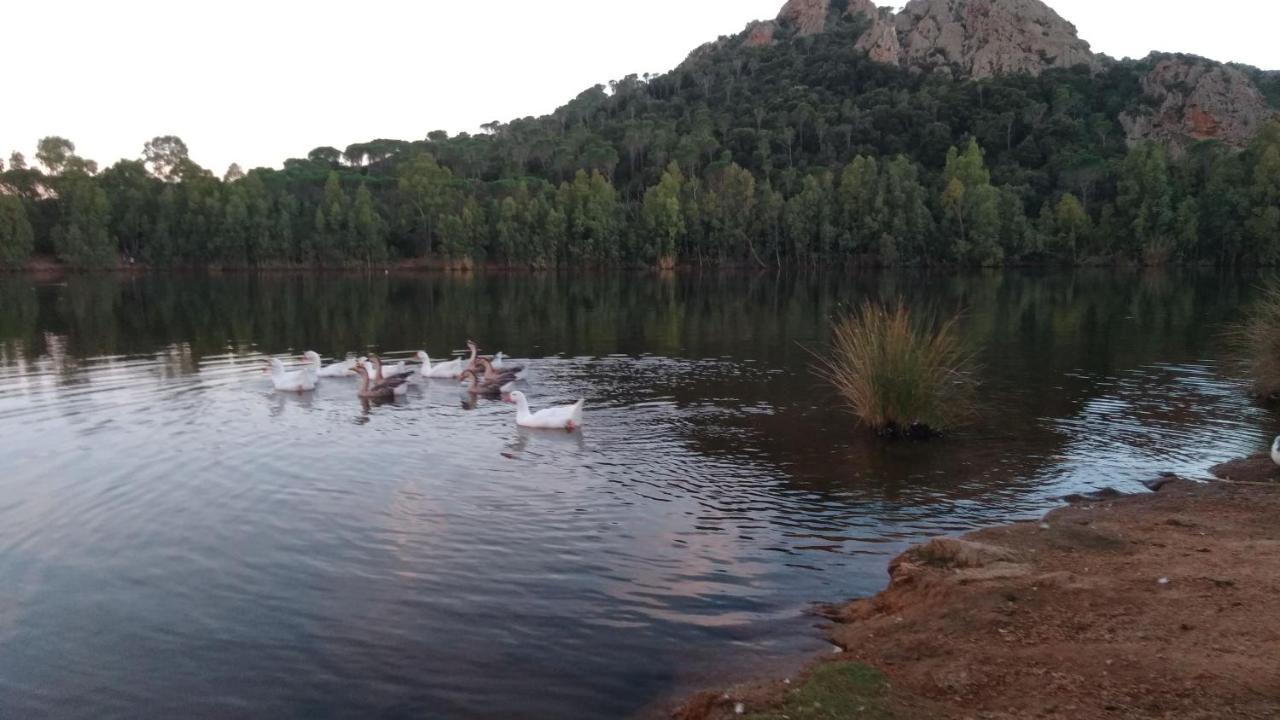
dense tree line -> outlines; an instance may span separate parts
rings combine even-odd
[[[161,136],[145,144],[141,160],[123,160],[101,171],[62,137],[41,139],[32,166],[17,152],[0,171],[0,264],[19,265],[33,252],[52,254],[73,265],[96,268],[126,259],[162,266],[366,265],[422,257],[460,266],[480,262],[539,268],[567,265],[782,264],[964,264],[1127,262],[1238,265],[1280,262],[1280,125],[1270,124],[1244,152],[1205,141],[1175,156],[1155,145],[1127,147],[1118,115],[1142,103],[1139,80],[1155,60],[1110,62],[1098,75],[1081,69],[962,82],[874,63],[851,48],[863,22],[856,18],[827,33],[752,49],[729,37],[700,49],[673,72],[592,87],[549,116],[486,124],[481,135],[431,133],[421,141],[377,140],[338,148],[322,147],[278,170],[229,168],[221,179],[192,162],[181,139]]]

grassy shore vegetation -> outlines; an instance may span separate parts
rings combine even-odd
[[[863,665],[841,662],[829,662],[814,668],[795,690],[788,695],[782,705],[772,710],[759,713],[749,713],[745,717],[751,720],[888,720],[892,717],[886,705],[887,682],[882,673]]]
[[[0,169],[0,196],[17,197],[33,234],[32,251],[90,268],[128,257],[154,265],[337,266],[421,258],[464,266],[482,262],[522,267],[720,265],[993,265],[1027,263],[1113,263],[1251,265],[1280,263],[1280,124],[1270,123],[1244,151],[1207,141],[1175,153],[1156,145],[1127,146],[1121,115],[1145,107],[1141,80],[1162,57],[1105,62],[1102,71],[1060,70],[969,81],[879,64],[852,49],[866,22],[860,16],[833,18],[832,30],[808,38],[780,35],[771,47],[746,47],[738,36],[707,44],[670,72],[592,86],[549,115],[486,124],[479,134],[435,132],[409,140],[379,139],[316,149],[275,169],[231,167],[219,175],[194,163],[183,140],[168,135],[146,142],[139,156],[101,169],[61,136],[40,139],[32,162],[16,151]],[[1246,70],[1273,103],[1280,97],[1280,76]],[[0,235],[6,258],[27,254],[22,232]]]
[[[1246,318],[1236,331],[1237,339],[1243,351],[1254,393],[1259,397],[1269,401],[1280,399],[1280,283],[1273,282],[1265,288],[1261,297],[1252,305]]]
[[[861,423],[887,436],[927,437],[962,423],[973,411],[975,381],[972,355],[964,347],[957,328],[958,316],[943,320],[915,315],[901,300],[891,305],[869,301],[834,323],[833,346],[828,354],[819,358],[818,370]]]

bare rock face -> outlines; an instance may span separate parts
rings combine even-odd
[[[845,11],[846,16],[865,15],[871,23],[867,30],[856,43],[856,49],[865,52],[875,61],[890,64],[899,64],[901,60],[901,51],[892,13],[879,10],[872,0],[848,0]],[[831,7],[830,0],[790,0],[784,5],[775,24],[794,28],[796,35],[800,37],[821,33],[828,28]],[[746,41],[748,45],[766,44],[752,34]],[[772,42],[772,31],[767,42]]]
[[[873,0],[849,0],[846,9],[846,15],[853,16],[861,13],[873,20],[877,20],[881,14],[881,10],[874,4]]]
[[[765,47],[773,44],[777,25],[771,21],[753,23],[747,27],[747,34],[744,44],[748,47]]]
[[[855,45],[855,49],[866,53],[871,60],[882,63],[897,65],[902,63],[902,48],[892,15],[885,17],[867,0],[868,9],[863,10],[872,21],[871,26],[864,32]]]
[[[842,6],[847,16],[865,15],[869,24],[854,46],[874,61],[918,71],[945,73],[957,78],[978,79],[1021,73],[1037,75],[1049,69],[1083,66],[1098,72],[1102,62],[1078,36],[1075,27],[1040,0],[910,0],[900,13],[877,8],[873,0],[848,0]],[[1148,103],[1120,116],[1129,143],[1158,142],[1177,154],[1193,142],[1214,138],[1234,148],[1243,148],[1269,119],[1277,116],[1250,77],[1239,69],[1195,58],[1179,57],[1160,60],[1141,83]],[[744,43],[757,47],[773,45],[782,29],[799,38],[828,31],[835,18],[831,0],[788,0],[775,21],[750,25]]]
[[[1018,72],[1037,74],[1048,68],[1082,65],[1098,70],[1099,64],[1086,42],[1078,38],[1075,27],[1039,0],[911,0],[899,15],[876,7],[873,0],[848,0],[845,13],[850,16],[864,13],[871,23],[855,46],[877,62],[930,70],[955,72],[958,76],[976,79]],[[752,25],[746,43],[755,46],[772,43],[777,26],[792,29],[798,38],[827,31],[831,15],[831,0],[788,0],[772,26]]]
[[[797,36],[806,36],[821,33],[826,29],[828,12],[830,7],[830,0],[788,0],[778,15],[778,22],[795,28]]]
[[[1082,64],[1096,70],[1100,66],[1086,42],[1078,38],[1075,27],[1039,0],[912,0],[897,17],[896,26],[903,52],[903,64],[924,68],[952,67],[959,70],[960,76],[977,79],[1005,74],[1024,73],[1036,75],[1048,68],[1068,68]]]
[[[1122,114],[1120,118],[1130,146],[1152,140],[1179,152],[1195,141],[1215,139],[1237,149],[1247,145],[1264,123],[1276,115],[1254,83],[1240,70],[1206,60],[1191,58],[1167,58],[1158,62],[1142,81],[1143,94],[1156,104],[1153,108]]]

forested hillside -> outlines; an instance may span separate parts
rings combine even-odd
[[[0,264],[20,266],[33,251],[82,267],[104,267],[125,258],[160,266],[341,266],[419,257],[454,265],[490,263],[520,267],[591,266],[911,264],[979,265],[1100,262],[1266,264],[1280,262],[1280,123],[1272,120],[1241,150],[1217,139],[1183,145],[1131,141],[1120,118],[1157,105],[1142,81],[1163,58],[1190,67],[1215,64],[1194,57],[1159,57],[972,80],[872,61],[856,44],[871,20],[864,14],[834,13],[826,30],[801,37],[781,26],[767,45],[747,43],[747,33],[704,46],[669,74],[624,79],[589,89],[549,116],[490,123],[477,135],[434,133],[415,141],[383,140],[315,149],[304,159],[287,160],[282,170],[230,168],[222,178],[192,163],[181,140],[166,136],[147,143],[141,160],[123,160],[101,171],[63,138],[41,139],[32,164],[16,152],[0,172]],[[1274,106],[1280,84],[1274,73],[1242,69]]]

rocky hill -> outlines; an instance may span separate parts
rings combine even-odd
[[[1071,24],[1038,0],[913,0],[897,13],[865,0],[788,0],[777,17],[702,46],[669,72],[625,77],[587,88],[550,114],[485,124],[481,134],[434,132],[412,140],[377,139],[314,150],[276,170],[229,171],[223,182],[183,157],[175,177],[155,177],[143,163],[124,162],[91,177],[75,154],[50,178],[15,154],[0,175],[0,198],[19,197],[0,213],[0,264],[35,250],[90,268],[125,254],[157,265],[368,264],[392,257],[464,267],[480,262],[532,267],[726,265],[827,267],[1117,263],[1280,266],[1280,121],[1280,74],[1173,53],[1119,61],[1093,52]],[[66,139],[47,138],[40,145],[75,152]]]
[[[1147,141],[1155,141],[1181,152],[1189,144],[1202,140],[1220,140],[1234,147],[1243,147],[1276,112],[1268,104],[1261,91],[1241,69],[1186,55],[1158,59],[1154,67],[1141,81],[1144,102],[1134,110],[1121,114],[1120,119],[1131,145]]]
[[[753,24],[744,35],[744,44],[755,48],[827,32],[844,20],[860,16],[865,26],[853,45],[874,61],[918,72],[941,74],[958,79],[980,80],[1002,75],[1023,73],[1036,76],[1050,69],[1082,67],[1099,73],[1110,59],[1094,54],[1073,25],[1040,0],[912,0],[898,13],[874,5],[870,0],[788,0],[775,20]],[[1121,118],[1130,144],[1152,140],[1179,151],[1197,140],[1217,139],[1233,147],[1242,147],[1275,112],[1249,76],[1239,69],[1200,58],[1173,56],[1159,59],[1141,83],[1142,99]]]
[[[747,42],[759,46],[773,41],[781,29],[801,38],[823,32],[842,16],[865,15],[869,25],[855,45],[877,61],[915,69],[952,73],[957,77],[979,79],[1007,73],[1025,72],[1035,75],[1050,67],[1069,68],[1080,64],[1097,70],[1099,63],[1087,43],[1077,37],[1076,28],[1039,0],[911,0],[900,13],[878,8],[869,0],[788,0],[775,21],[754,25]]]

